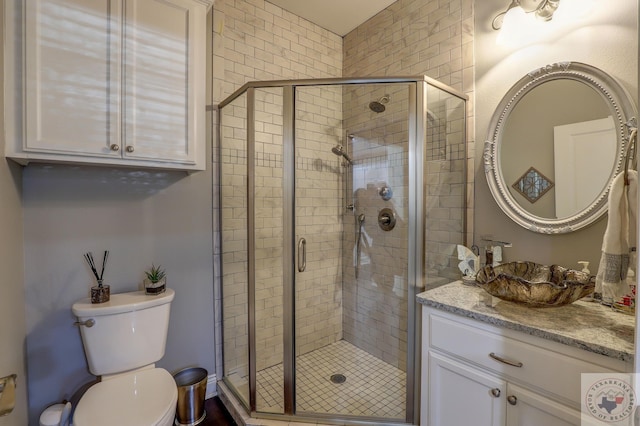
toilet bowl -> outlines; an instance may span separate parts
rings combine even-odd
[[[174,290],[169,289],[162,295],[147,295],[143,292],[112,294],[110,301],[99,304],[91,304],[89,299],[84,299],[74,304],[72,310],[78,319],[83,343],[90,371],[101,378],[100,382],[90,387],[80,399],[73,415],[73,426],[168,426],[174,423],[177,398],[177,387],[172,375],[164,369],[155,367],[155,362],[163,358],[169,319],[170,304],[174,297]]]
[[[157,426],[167,426],[172,425],[174,421],[177,396],[177,389],[174,379],[165,369],[153,368],[124,375],[98,383],[87,390],[80,401],[75,411],[73,421],[74,426],[152,425]]]

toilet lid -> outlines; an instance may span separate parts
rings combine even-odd
[[[103,381],[89,388],[79,402],[73,417],[73,426],[128,426],[153,425],[157,424],[171,413],[171,419],[175,411],[177,399],[177,387],[173,378],[166,370],[157,368],[140,371]]]

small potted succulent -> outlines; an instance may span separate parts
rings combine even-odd
[[[145,293],[151,295],[155,295],[163,293],[166,289],[166,273],[164,269],[162,269],[160,265],[156,267],[153,263],[152,267],[145,272],[146,277],[144,281]]]

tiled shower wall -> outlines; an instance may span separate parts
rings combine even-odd
[[[351,87],[345,88],[345,128],[352,136],[350,150],[354,158],[353,173],[353,191],[355,210],[345,216],[344,244],[343,323],[345,340],[392,365],[406,371],[407,318],[408,208],[408,171],[409,85],[405,83],[383,85]],[[390,231],[384,231],[378,225],[378,212],[384,208],[390,208],[396,214],[396,226]],[[380,113],[373,112],[368,106],[370,102],[384,97],[389,100],[385,104],[385,111]],[[394,191],[391,199],[383,200],[379,192],[384,186]],[[361,234],[357,217],[364,215]]]
[[[462,157],[466,159],[467,183],[465,190],[467,205],[467,228],[466,233],[468,244],[473,244],[473,193],[475,137],[474,112],[474,89],[473,27],[474,23],[473,0],[398,0],[386,9],[366,22],[344,37],[344,63],[343,76],[418,75],[427,75],[469,96],[466,125],[466,135],[468,143],[468,151]]]
[[[263,0],[218,0],[213,7],[213,97],[215,105],[247,81],[258,80],[377,75],[381,76],[426,74],[469,95],[473,106],[473,13],[471,0],[399,0],[387,9],[358,28],[343,39]],[[327,204],[341,198],[342,187],[338,172],[339,162],[335,156],[331,160],[330,147],[338,142],[336,134],[330,133],[317,150],[330,157],[310,157],[306,173],[297,165],[297,173],[301,176],[305,174],[315,181],[320,181],[319,173],[325,168],[331,182],[335,183],[335,188],[318,188],[316,192],[327,194]],[[468,217],[472,217],[473,141],[473,108],[469,108],[467,115],[467,135],[470,150],[466,154],[468,184],[466,189]],[[339,283],[318,287],[315,291],[325,297],[326,306],[339,305]],[[246,358],[246,337],[238,334],[234,342],[229,342],[232,351],[236,343],[236,352],[240,359]],[[221,330],[221,295],[216,291],[216,329]],[[310,313],[321,309],[315,306],[305,306],[311,324],[315,317]],[[217,346],[218,371],[221,376],[222,348]],[[329,253],[332,242],[325,241],[322,250]],[[238,310],[238,320],[241,324],[247,313]],[[468,222],[467,235],[473,235],[472,223]],[[395,278],[391,290],[403,284]],[[345,229],[350,229],[354,224],[345,220]],[[319,275],[308,290],[317,286]],[[444,174],[437,174],[433,179],[444,179]],[[406,158],[396,157],[394,161],[405,162]],[[214,164],[219,161],[214,148]],[[335,224],[327,223],[325,229],[331,229]],[[226,295],[239,289],[224,290]],[[355,288],[348,283],[344,291]],[[220,248],[216,247],[215,256],[220,255]],[[218,266],[216,280],[220,282]],[[331,261],[326,259],[322,261],[326,265]],[[242,255],[238,253],[238,262]]]
[[[426,175],[425,196],[425,259],[426,287],[431,288],[460,278],[456,246],[464,242],[465,158],[466,151],[465,138],[465,105],[462,100],[436,88],[430,86],[427,95],[428,102],[425,171]]]
[[[469,96],[470,100],[467,110],[448,95],[442,96],[430,89],[428,99],[432,116],[427,125],[425,211],[426,220],[425,233],[427,286],[431,282],[440,284],[458,276],[455,245],[464,242],[464,220],[472,217],[474,137],[473,128],[473,0],[399,0],[344,37],[344,76],[427,75]],[[405,357],[401,349],[406,341],[406,304],[399,296],[406,283],[406,272],[393,266],[407,261],[406,232],[404,223],[388,234],[396,233],[398,237],[378,235],[387,245],[363,271],[370,279],[356,279],[351,273],[345,272],[344,295],[345,339],[403,369]],[[392,136],[407,138],[388,127],[397,124],[383,118],[382,126],[373,130],[364,145],[372,148],[371,158],[381,151],[375,145],[403,144]],[[394,188],[394,202],[382,202],[376,191],[381,183],[374,181],[359,183],[364,186],[362,201],[373,210],[387,204],[402,208],[405,203],[400,200],[402,187]],[[382,96],[382,92],[371,91],[369,97],[345,108],[350,111]],[[370,233],[380,234],[372,210],[365,224]],[[355,117],[345,121],[345,129],[351,133],[361,120]],[[363,302],[374,312],[381,312],[380,318],[363,316]],[[355,240],[355,235],[345,223],[345,244]],[[468,219],[466,238],[472,242],[472,222]],[[386,110],[391,109],[399,98],[394,94]],[[406,148],[402,148],[399,161],[406,163]],[[357,152],[360,141],[356,138],[352,149]],[[395,171],[390,156],[385,162]],[[384,144],[374,140],[384,134]],[[465,152],[465,135],[469,146]],[[466,188],[464,182],[465,172],[468,180]],[[383,327],[373,326],[379,320]],[[359,167],[355,167],[356,181]]]
[[[296,90],[296,117],[295,128],[296,140],[295,191],[296,205],[296,240],[306,239],[306,270],[296,274],[295,298],[296,352],[299,356],[342,339],[342,276],[341,253],[343,194],[343,173],[342,160],[330,151],[336,144],[344,144],[344,133],[342,129],[342,87],[301,87]]]
[[[300,216],[298,232],[308,240],[307,270],[298,280],[297,297],[299,334],[297,341],[300,353],[341,339],[341,295],[337,276],[340,272],[340,235],[338,204],[341,194],[339,160],[330,150],[341,138],[341,97],[339,92],[326,91],[319,95],[310,93],[299,98],[309,113],[298,120],[297,139],[300,148],[296,166]],[[342,69],[342,41],[340,37],[263,0],[218,0],[213,7],[213,45],[214,103],[218,103],[247,81],[261,80],[339,77]],[[257,109],[256,120],[256,260],[256,335],[258,352],[257,369],[282,362],[282,118],[282,93],[275,89],[256,90]],[[246,109],[235,103],[225,114],[221,128],[225,142],[222,158],[218,159],[214,151],[214,162],[223,162],[222,191],[225,200],[222,211],[224,229],[220,231],[225,251],[221,261],[224,275],[225,316],[224,347],[226,368],[243,376],[247,373],[246,216],[246,164],[234,164],[245,159]],[[221,295],[217,293],[216,312],[220,312]],[[217,317],[217,327],[222,328],[221,317]],[[319,207],[302,204],[303,200]],[[216,256],[221,254],[218,246]]]

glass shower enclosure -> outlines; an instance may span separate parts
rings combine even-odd
[[[422,77],[275,81],[247,83],[218,105],[218,170],[220,214],[220,248],[224,383],[252,417],[333,423],[418,423],[419,416],[420,338],[416,293],[459,278],[455,245],[465,243],[466,145],[466,96],[430,78]]]

